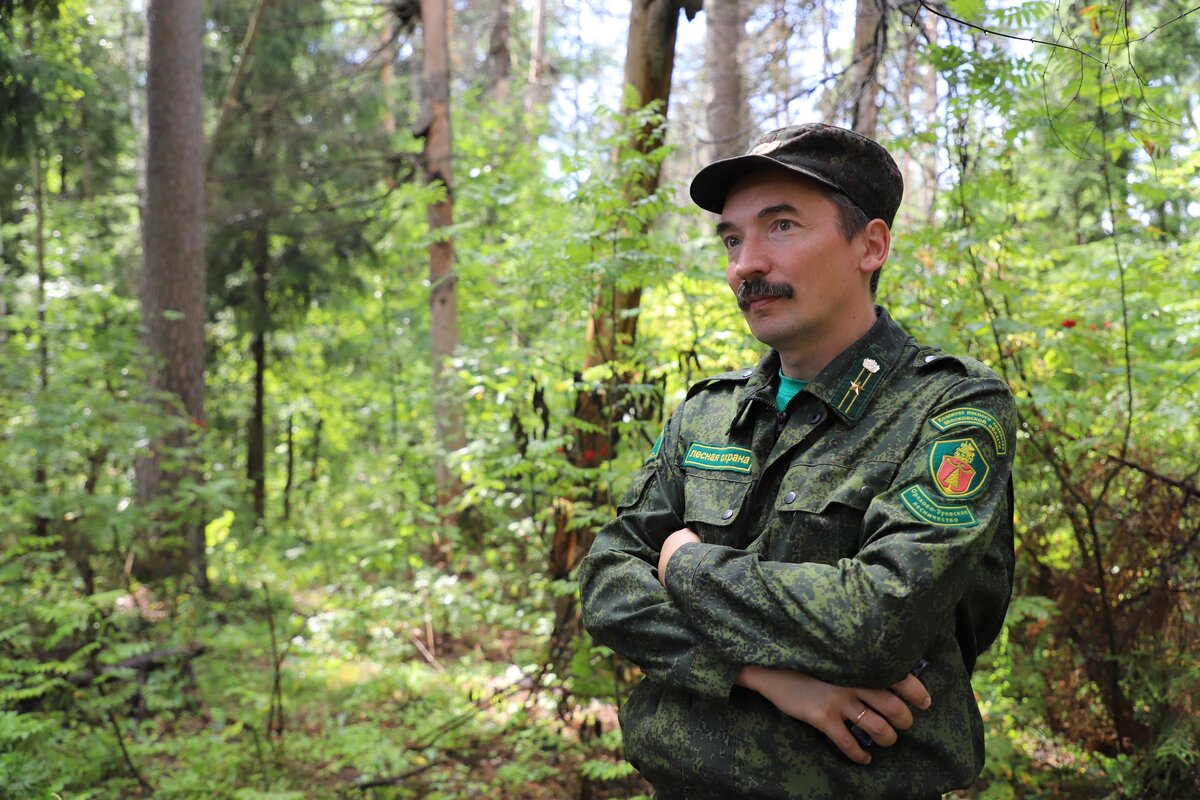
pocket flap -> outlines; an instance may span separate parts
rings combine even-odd
[[[688,523],[697,522],[715,526],[727,526],[736,522],[742,510],[743,504],[750,482],[749,475],[743,479],[730,477],[713,477],[714,473],[706,470],[692,470],[688,469],[685,482],[685,510],[684,521]],[[719,473],[724,476],[729,473]]]
[[[874,462],[852,470],[844,466],[828,464],[795,464],[786,473],[777,494],[774,507],[776,511],[800,511],[819,514],[825,512],[831,505],[842,505],[861,511],[865,510],[875,496],[887,488],[894,467],[891,463]]]

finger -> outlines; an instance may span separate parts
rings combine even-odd
[[[911,727],[913,723],[913,715],[907,703],[891,691],[875,690],[865,690],[860,692],[859,699],[874,712],[880,716],[893,728],[897,730],[905,730]]]
[[[850,760],[863,765],[869,764],[871,760],[869,753],[861,746],[849,729],[848,725],[852,720],[839,719],[826,725],[817,726]]]
[[[855,724],[869,735],[872,740],[880,746],[889,747],[896,743],[898,736],[895,729],[890,725],[886,719],[874,710],[868,708],[865,714],[859,715]]]
[[[900,681],[892,686],[891,690],[895,692],[907,702],[920,709],[927,709],[931,704],[931,697],[925,686],[917,677],[910,674]]]

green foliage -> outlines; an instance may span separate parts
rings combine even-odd
[[[470,442],[451,459],[466,482],[454,527],[434,507],[432,420],[441,406],[430,390],[426,204],[444,190],[417,185],[419,106],[399,76],[385,98],[378,68],[385,7],[344,1],[270,5],[209,177],[208,426],[186,445],[201,450],[206,474],[154,508],[136,502],[134,462],[175,424],[143,382],[137,298],[137,96],[142,18],[118,1],[71,3],[0,3],[0,606],[10,610],[0,627],[0,797],[503,797],[641,797],[647,789],[622,757],[613,708],[637,678],[636,669],[581,635],[559,674],[547,666],[554,607],[577,591],[570,578],[550,579],[546,558],[556,530],[585,535],[603,522],[691,381],[755,362],[759,354],[723,284],[723,255],[700,213],[675,206],[676,184],[648,192],[639,182],[685,155],[672,147],[634,148],[664,132],[662,109],[586,111],[587,135],[571,134],[551,112],[485,92],[469,68],[455,85],[454,240],[462,342],[454,364]],[[1065,11],[1038,0],[1009,6],[956,0],[949,11],[982,27],[1077,47],[1007,49],[977,32],[947,24],[920,54],[938,74],[944,120],[923,126],[883,109],[897,152],[933,152],[941,189],[929,217],[900,224],[880,297],[920,339],[985,360],[1008,378],[1020,404],[1017,589],[1006,630],[974,677],[989,733],[987,770],[970,797],[1192,797],[1200,752],[1195,484],[1200,343],[1200,251],[1194,203],[1200,149],[1194,132],[1197,34],[1174,7],[1101,4]],[[143,532],[159,511],[198,495],[205,501],[211,598],[185,584],[135,585],[125,573]],[[206,117],[215,123],[255,1],[206,3]],[[641,289],[637,338],[603,366],[582,370],[588,318],[596,299]],[[265,336],[266,516],[255,520],[245,477],[255,369],[252,341]],[[619,396],[613,453],[579,452],[598,425],[575,418],[577,396],[596,389]],[[606,56],[558,41],[558,67],[583,86]],[[463,7],[461,64],[477,65],[488,8]],[[413,42],[398,34],[397,77],[412,68]],[[152,659],[200,643],[204,655]],[[400,133],[383,128],[389,106]]]

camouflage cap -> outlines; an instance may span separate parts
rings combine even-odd
[[[727,193],[734,183],[761,167],[781,167],[797,173],[844,194],[871,218],[880,218],[891,227],[903,194],[903,179],[897,165],[885,148],[876,142],[848,129],[817,123],[808,123],[778,129],[756,138],[746,154],[713,162],[699,171],[690,184],[690,195],[698,206],[714,213],[721,213]]]

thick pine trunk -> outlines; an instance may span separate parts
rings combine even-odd
[[[740,56],[744,34],[744,17],[741,0],[708,0],[705,7],[706,27],[704,72],[706,80],[705,110],[708,133],[706,160],[710,161],[740,154],[744,151],[749,138],[750,115],[746,98],[745,83]]]
[[[200,465],[193,461],[164,468],[164,449],[184,445],[191,432],[204,428],[204,326],[205,304],[204,219],[204,158],[202,68],[203,13],[201,0],[151,0],[149,14],[147,184],[143,220],[144,254],[141,293],[146,348],[151,361],[149,371],[151,386],[177,396],[189,423],[162,441],[152,442],[150,452],[137,463],[139,500],[146,504],[169,496],[183,479],[200,480]],[[207,586],[202,522],[195,508],[160,514],[143,538],[133,572],[143,579],[183,575],[191,569],[202,589]]]
[[[452,143],[450,114],[449,7],[447,0],[421,0],[421,16],[424,32],[424,104],[428,126],[424,133],[423,167],[426,181],[431,184],[441,183],[445,190],[444,198],[427,206],[428,223],[436,238],[429,247],[430,265],[430,290],[434,417],[437,446],[436,476],[438,509],[444,520],[453,523],[456,516],[452,509],[461,490],[461,482],[449,465],[449,454],[463,446],[465,439],[461,400],[455,389],[451,361],[459,342],[454,242],[447,230],[453,223]]]

